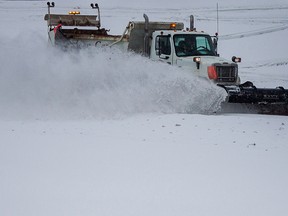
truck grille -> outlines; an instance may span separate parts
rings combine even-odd
[[[221,65],[216,65],[217,79],[218,82],[236,82],[237,78],[238,70],[237,65]]]

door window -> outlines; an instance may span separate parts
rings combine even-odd
[[[170,40],[170,36],[157,36],[156,41],[155,48],[157,56],[158,55],[164,54],[165,55],[170,55],[171,53],[171,47]]]

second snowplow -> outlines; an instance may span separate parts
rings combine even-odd
[[[115,46],[125,51],[131,51],[148,57],[153,60],[156,60],[180,67],[190,71],[198,76],[210,80],[220,87],[224,88],[227,93],[227,100],[223,105],[222,112],[229,110],[225,107],[230,107],[230,112],[238,111],[240,107],[250,113],[276,114],[281,115],[288,115],[288,90],[282,87],[272,88],[258,88],[251,82],[240,83],[240,78],[238,72],[238,64],[242,59],[234,56],[229,60],[220,57],[217,51],[217,45],[218,39],[217,34],[213,37],[206,33],[197,31],[194,25],[194,17],[190,15],[190,27],[185,29],[183,23],[175,22],[150,22],[148,16],[144,14],[144,21],[130,21],[124,30],[123,35],[109,35],[105,28],[101,28],[100,17],[100,10],[98,4],[91,4],[92,9],[97,9],[97,15],[82,15],[77,11],[73,11],[68,14],[50,14],[50,8],[56,4],[48,2],[48,14],[43,18],[47,21],[49,42],[53,45],[60,47],[65,50],[72,48],[93,47],[105,46],[111,47]]]

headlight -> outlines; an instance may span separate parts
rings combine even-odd
[[[194,62],[199,63],[201,62],[201,57],[194,57],[193,60]]]

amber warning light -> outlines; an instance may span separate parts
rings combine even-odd
[[[171,29],[175,29],[176,27],[176,23],[171,23],[170,26]]]
[[[76,15],[80,14],[80,11],[71,11],[70,10],[69,15]]]

